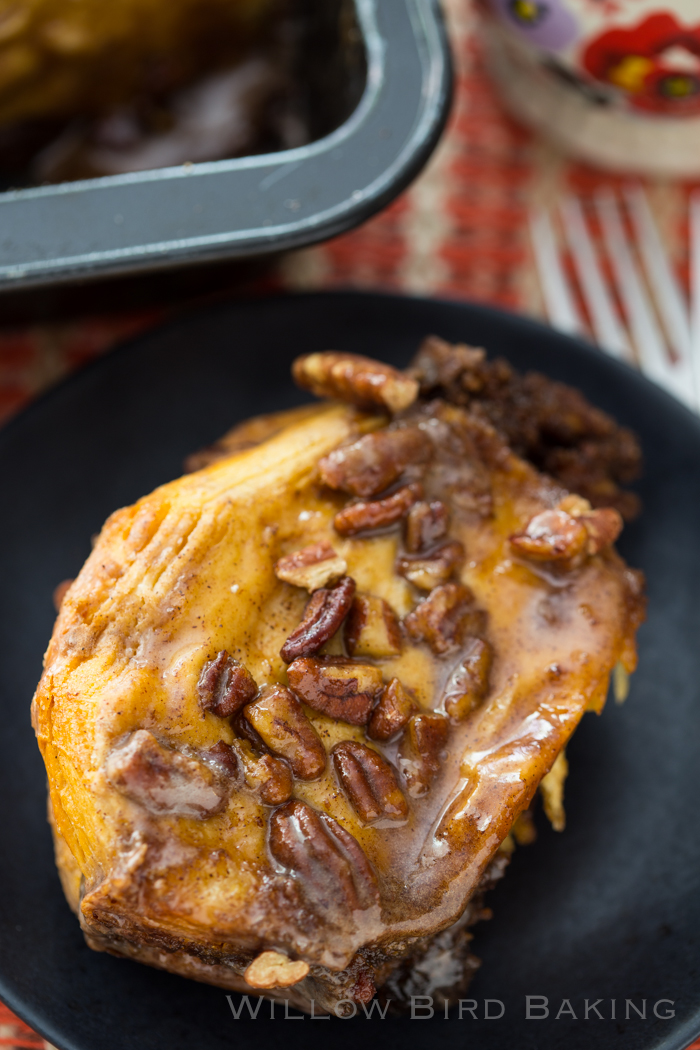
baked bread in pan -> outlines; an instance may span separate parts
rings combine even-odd
[[[82,0],[78,3],[61,0],[1,0],[0,5],[0,127],[14,122],[100,113],[143,92],[151,93],[173,88],[243,50],[254,37],[275,0]]]
[[[51,817],[62,884],[91,946],[230,989],[283,998],[303,1009],[350,1011],[380,991],[393,1000],[428,989],[439,996],[464,987],[474,967],[468,927],[482,915],[481,895],[506,865],[511,831],[543,782],[547,812],[562,827],[563,748],[586,710],[601,711],[614,668],[621,679],[636,666],[635,631],[643,616],[642,583],[613,549],[623,519],[610,507],[595,508],[514,454],[482,411],[431,395],[426,368],[465,351],[434,340],[411,374],[351,355],[314,353],[294,364],[299,384],[331,400],[246,423],[193,465],[205,465],[112,515],[63,601],[33,704],[33,721],[48,774]]]

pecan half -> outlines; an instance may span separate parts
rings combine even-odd
[[[293,800],[274,813],[270,819],[269,846],[273,858],[299,878],[311,904],[325,910],[364,910],[378,903],[379,893],[375,876],[358,842],[333,819],[302,802]]]
[[[362,532],[388,527],[401,520],[417,500],[421,498],[423,492],[422,485],[417,482],[402,487],[384,499],[367,502],[363,501],[351,504],[339,512],[334,519],[334,529],[343,536],[352,536]]]
[[[238,779],[242,776],[249,788],[257,792],[262,802],[267,805],[278,805],[286,801],[291,797],[293,789],[293,778],[287,762],[266,753],[256,753],[249,740],[236,738],[231,746],[221,741],[208,750],[207,755],[211,758],[229,775]]]
[[[243,977],[251,987],[258,989],[268,989],[278,987],[290,987],[306,977],[309,972],[309,965],[302,960],[294,961],[277,951],[265,951],[255,958],[245,971]]]
[[[363,744],[353,741],[343,741],[335,746],[331,752],[335,769],[346,796],[363,822],[370,825],[380,819],[403,820],[408,816],[408,805],[398,785],[394,771],[387,761],[374,750]]]
[[[315,654],[338,630],[351,607],[355,591],[355,581],[350,576],[344,576],[331,588],[323,588],[314,592],[304,611],[302,621],[287,639],[279,653],[286,663],[290,663],[296,658]]]
[[[436,587],[427,598],[405,617],[404,624],[411,638],[417,641],[425,641],[437,655],[442,655],[457,647],[470,627],[475,634],[471,606],[474,599],[471,590],[464,585],[451,582]]]
[[[586,550],[588,539],[588,533],[580,518],[576,518],[561,510],[548,510],[535,515],[528,523],[525,530],[510,537],[510,544],[516,552],[527,558],[546,561],[572,559]]]
[[[381,672],[377,667],[344,658],[300,658],[288,667],[288,677],[291,687],[312,708],[333,718],[357,725],[366,725],[376,697],[383,685]]]
[[[615,542],[623,528],[623,520],[618,511],[613,508],[599,508],[581,516],[579,519],[583,524],[588,535],[587,553],[593,555]]]
[[[351,998],[357,1003],[369,1003],[376,993],[376,988],[372,971],[365,965],[361,965],[358,969],[357,977],[351,993]]]
[[[433,445],[426,435],[418,426],[404,426],[393,429],[381,430],[366,435],[355,442],[335,450],[319,461],[319,467],[322,481],[330,487],[364,498],[375,496],[395,482],[407,466],[426,463],[432,455]]]
[[[427,792],[431,782],[439,771],[443,753],[447,743],[449,732],[449,723],[444,716],[432,713],[419,713],[411,717],[399,748],[399,766],[404,777],[409,794],[413,797],[421,797]]]
[[[438,541],[446,536],[449,525],[449,512],[445,504],[440,500],[430,502],[422,501],[415,503],[409,511],[406,519],[405,536],[406,549],[411,553],[415,553],[429,549]]]
[[[470,644],[466,655],[453,671],[446,685],[443,695],[444,709],[453,721],[460,721],[467,717],[484,698],[488,690],[489,674],[492,662],[492,649],[488,642],[475,637]]]
[[[108,755],[105,765],[105,772],[108,780],[118,791],[156,815],[175,815],[202,819],[213,815],[224,807],[226,791],[214,772],[203,762],[163,745],[147,730],[138,730],[131,733],[127,741]]]
[[[377,705],[371,715],[367,730],[368,736],[372,739],[386,741],[402,730],[416,709],[416,705],[411,695],[397,678],[393,678],[384,689]]]
[[[392,608],[384,599],[370,595],[356,595],[345,623],[344,633],[347,649],[351,656],[383,658],[399,655],[402,648],[401,634],[397,618]]]
[[[234,715],[256,696],[257,684],[247,669],[231,657],[226,650],[221,650],[215,659],[205,663],[198,681],[197,689],[201,705],[203,709],[223,718]]]
[[[347,563],[336,552],[326,539],[301,549],[279,559],[275,566],[275,574],[278,579],[296,586],[303,587],[312,592],[333,582],[345,574],[347,570]]]
[[[395,414],[409,407],[416,399],[418,392],[418,382],[389,365],[359,355],[329,351],[306,355],[296,359],[292,367],[292,375],[298,385],[318,396],[346,401],[364,408],[379,406]]]
[[[305,714],[301,704],[291,690],[279,685],[264,688],[255,702],[245,707],[244,714],[270,750],[288,760],[294,775],[304,780],[316,779],[323,773],[326,763],[325,750],[318,734]]]
[[[455,570],[463,564],[465,553],[463,545],[458,541],[452,541],[440,547],[428,555],[418,555],[402,556],[397,559],[397,571],[419,589],[429,591],[440,584],[446,582]]]

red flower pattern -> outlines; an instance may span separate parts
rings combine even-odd
[[[607,30],[588,44],[582,59],[584,69],[598,80],[623,90],[634,107],[642,110],[673,115],[695,115],[700,113],[700,25],[684,26],[671,13],[656,13],[650,15],[635,26]]]

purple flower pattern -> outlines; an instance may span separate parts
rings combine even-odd
[[[554,52],[561,51],[579,37],[579,26],[566,0],[488,0],[491,7],[499,18],[523,39],[540,48]]]

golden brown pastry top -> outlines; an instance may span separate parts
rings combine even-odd
[[[489,862],[587,709],[601,710],[614,665],[635,668],[634,632],[643,612],[639,581],[610,546],[621,526],[616,512],[592,511],[511,453],[489,425],[444,402],[406,404],[392,422],[377,410],[398,392],[372,382],[354,397],[364,408],[329,403],[251,424],[238,438],[262,441],[169,484],[111,517],[60,611],[33,706],[34,724],[47,769],[55,824],[82,872],[82,921],[86,930],[113,931],[136,943],[229,950],[244,960],[268,948],[332,969],[344,968],[363,944],[400,952],[407,939],[445,927],[460,915]],[[332,377],[320,392],[337,393]]]

